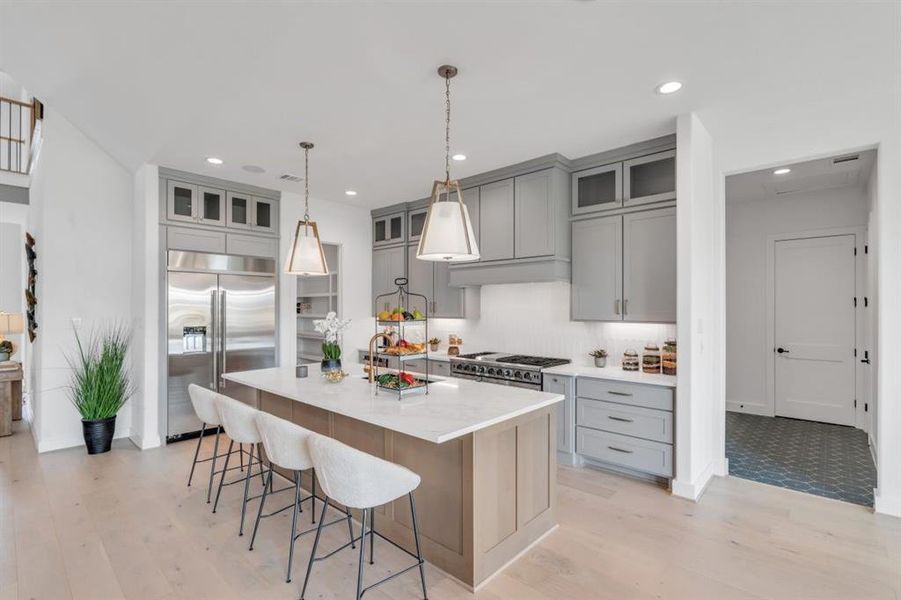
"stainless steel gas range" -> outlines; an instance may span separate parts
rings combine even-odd
[[[543,381],[542,369],[567,364],[571,360],[491,352],[479,352],[450,358],[451,375],[455,377],[537,390],[541,390]]]

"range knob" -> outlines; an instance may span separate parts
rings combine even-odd
[[[517,379],[522,379],[523,374],[522,373],[521,371],[517,370],[518,371],[514,371],[514,377]]]
[[[478,369],[478,373],[482,374],[485,373],[485,367],[483,366],[479,366]]]
[[[505,377],[511,377],[513,373],[511,369],[505,369],[503,373]]]
[[[532,373],[528,372],[524,372],[523,375],[523,379],[527,381],[530,381],[532,378]]]
[[[495,373],[495,369],[493,368],[488,368],[487,370],[487,374],[490,375],[494,375]]]

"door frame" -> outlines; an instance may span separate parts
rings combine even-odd
[[[855,296],[859,299],[855,308],[855,347],[859,355],[866,346],[865,331],[865,316],[862,299],[866,294],[866,282],[864,278],[864,246],[866,242],[866,226],[861,226],[808,230],[792,233],[771,234],[767,236],[766,247],[767,256],[766,273],[766,344],[763,350],[768,358],[766,362],[766,380],[768,416],[775,416],[775,267],[775,250],[777,242],[803,239],[847,235],[853,235],[856,252],[855,261]],[[869,433],[867,414],[864,409],[869,400],[863,397],[867,390],[862,386],[866,373],[862,372],[861,356],[857,356],[855,360],[855,396],[857,400],[855,411],[855,427]]]

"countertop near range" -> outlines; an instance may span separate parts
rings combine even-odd
[[[662,386],[676,389],[676,376],[659,374],[648,374],[637,371],[624,371],[621,367],[613,366],[602,368],[581,365],[567,364],[542,370],[544,375],[555,375],[572,376],[611,380],[642,384]]]
[[[321,376],[319,365],[309,365],[309,377],[297,379],[294,367],[282,367],[224,374],[224,378],[233,382],[434,443],[440,444],[565,400],[563,395],[454,378],[430,377],[434,382],[429,386],[429,393],[409,396],[401,400],[387,389],[376,392],[376,385],[368,382],[358,368],[348,368],[353,373],[340,383],[329,383]]]

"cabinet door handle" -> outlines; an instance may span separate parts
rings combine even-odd
[[[608,449],[618,452],[623,453],[629,454],[633,453],[633,451],[619,448],[618,447],[610,446],[608,444]]]
[[[631,397],[634,394],[630,393],[622,392],[610,390],[608,390],[608,394],[619,396]]]
[[[615,302],[615,314],[619,315],[620,313],[620,300],[618,297]]]
[[[631,419],[608,415],[608,419],[616,421],[624,422],[629,423],[635,422]]]
[[[627,313],[628,299],[624,299],[623,302],[623,315],[627,315]]]

